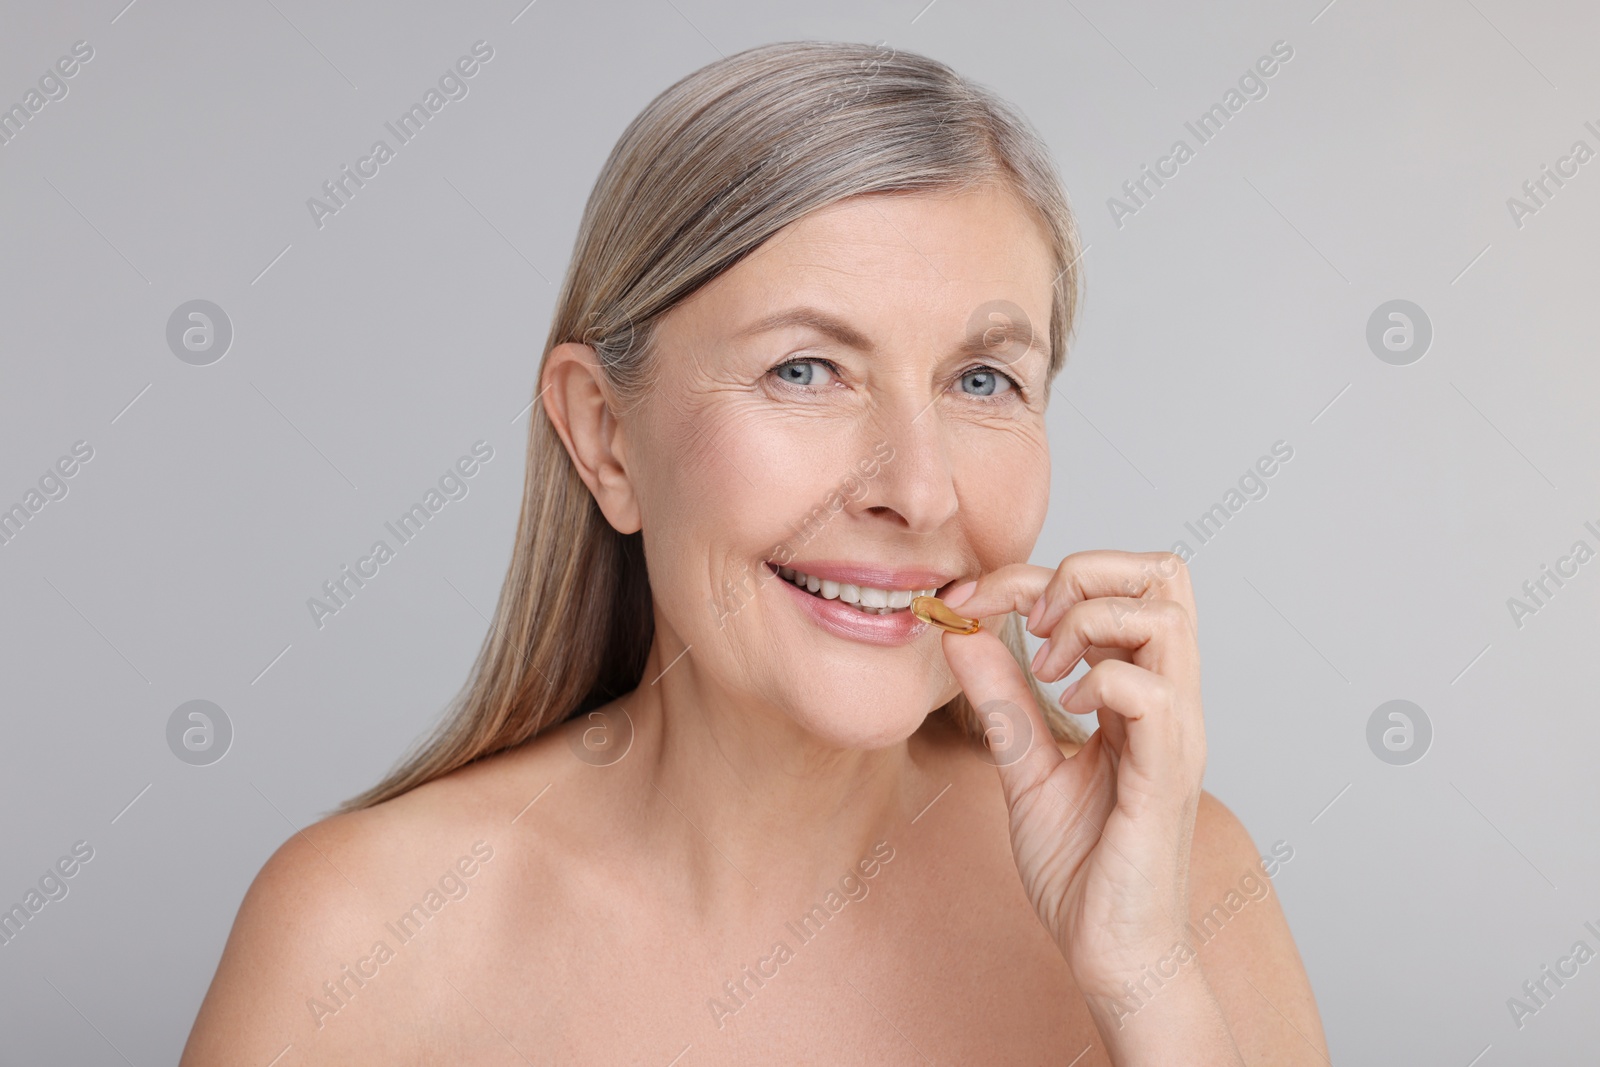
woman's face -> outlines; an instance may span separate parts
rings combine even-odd
[[[642,530],[657,618],[690,651],[675,667],[712,693],[759,701],[834,746],[876,748],[905,738],[958,690],[940,649],[940,632],[915,619],[904,606],[914,592],[944,589],[1003,565],[1028,559],[1046,513],[1050,469],[1044,419],[1053,269],[1044,235],[1011,193],[994,189],[958,195],[858,197],[796,221],[662,319],[657,328],[659,386],[621,422],[623,450]],[[785,567],[819,579],[815,594],[786,579],[772,568]],[[890,609],[865,613],[851,598]]]

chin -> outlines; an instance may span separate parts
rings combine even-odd
[[[944,702],[931,692],[926,699],[908,699],[907,695],[924,689],[920,679],[901,684],[885,679],[872,686],[870,694],[853,688],[846,692],[830,693],[819,687],[811,688],[799,706],[791,704],[789,714],[796,723],[823,742],[836,747],[861,750],[881,749],[904,741],[919,729],[930,712]]]

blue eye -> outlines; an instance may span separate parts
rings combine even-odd
[[[966,372],[960,379],[964,389],[969,395],[984,396],[999,395],[1015,388],[1015,382],[1007,376],[991,368],[979,367]]]
[[[780,380],[796,386],[826,385],[833,369],[824,361],[814,360],[795,360],[780,365],[772,370]]]
[[[820,359],[796,359],[778,365],[769,371],[780,381],[797,388],[810,389],[835,384],[838,374],[837,369],[829,361]],[[1021,388],[1014,378],[991,367],[979,365],[963,373],[959,379],[965,394],[985,399],[1002,397],[1009,393],[1020,394]]]

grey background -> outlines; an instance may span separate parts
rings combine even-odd
[[[1201,613],[1210,750],[1207,785],[1243,818],[1263,852],[1280,839],[1296,851],[1277,879],[1339,1063],[1591,1063],[1600,1026],[1600,963],[1587,966],[1519,1031],[1505,1002],[1600,920],[1595,707],[1600,561],[1590,562],[1519,629],[1505,602],[1600,521],[1593,303],[1600,161],[1591,162],[1519,229],[1505,202],[1600,120],[1594,5],[1477,0],[1199,5],[908,3],[631,3],[312,4],[306,1],[10,3],[0,35],[0,106],[10,107],[80,38],[96,55],[0,154],[0,505],[10,507],[80,438],[95,456],[0,554],[5,744],[0,745],[0,902],[9,907],[80,838],[96,855],[0,955],[0,1061],[148,1065],[176,1060],[246,885],[282,839],[379,777],[455,692],[480,641],[512,546],[532,376],[585,196],[620,130],[657,91],[724,52],[800,36],[877,42],[936,56],[1016,102],[1051,143],[1082,221],[1089,300],[1050,418],[1056,462],[1053,504],[1036,563],[1085,547],[1167,548],[1278,439],[1295,455],[1192,561]],[[480,438],[496,452],[457,500],[319,632],[304,604]],[[481,37],[495,58],[337,217],[316,228],[304,204]],[[1295,56],[1198,156],[1119,229],[1105,204],[1280,39]],[[167,349],[168,315],[193,298],[220,304],[236,331],[225,359],[196,368]],[[173,709],[196,698],[217,702],[233,723],[232,750],[208,767],[181,762],[165,741]],[[1366,346],[1368,315],[1397,297],[1426,309],[1435,338],[1419,363],[1389,366]],[[1367,718],[1389,699],[1415,701],[1434,727],[1425,759],[1394,767],[1368,749]]]

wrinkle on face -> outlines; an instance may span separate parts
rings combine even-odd
[[[1007,192],[993,189],[953,196],[864,196],[819,210],[793,224],[667,314],[657,325],[655,388],[623,419],[659,619],[697,658],[696,678],[723,694],[740,694],[840,743],[907,733],[956,691],[937,645],[891,649],[850,642],[817,629],[760,568],[774,546],[797,541],[796,530],[822,505],[828,516],[797,549],[796,557],[957,566],[973,575],[1028,558],[1043,522],[1051,475],[1044,419],[1049,359],[1036,349],[1003,348],[1003,358],[956,354],[976,310],[995,300],[1013,304],[1045,331],[1050,320],[1054,270],[1048,245],[1032,216]],[[873,351],[857,351],[809,327],[795,326],[736,340],[745,325],[795,305],[818,307],[869,338]],[[990,403],[959,390],[962,371],[988,365],[1017,377],[1029,396]],[[837,364],[839,382],[797,390],[777,380],[771,370],[786,361],[816,359]],[[866,478],[861,467],[887,443],[894,455]],[[729,601],[728,587],[750,591]]]

